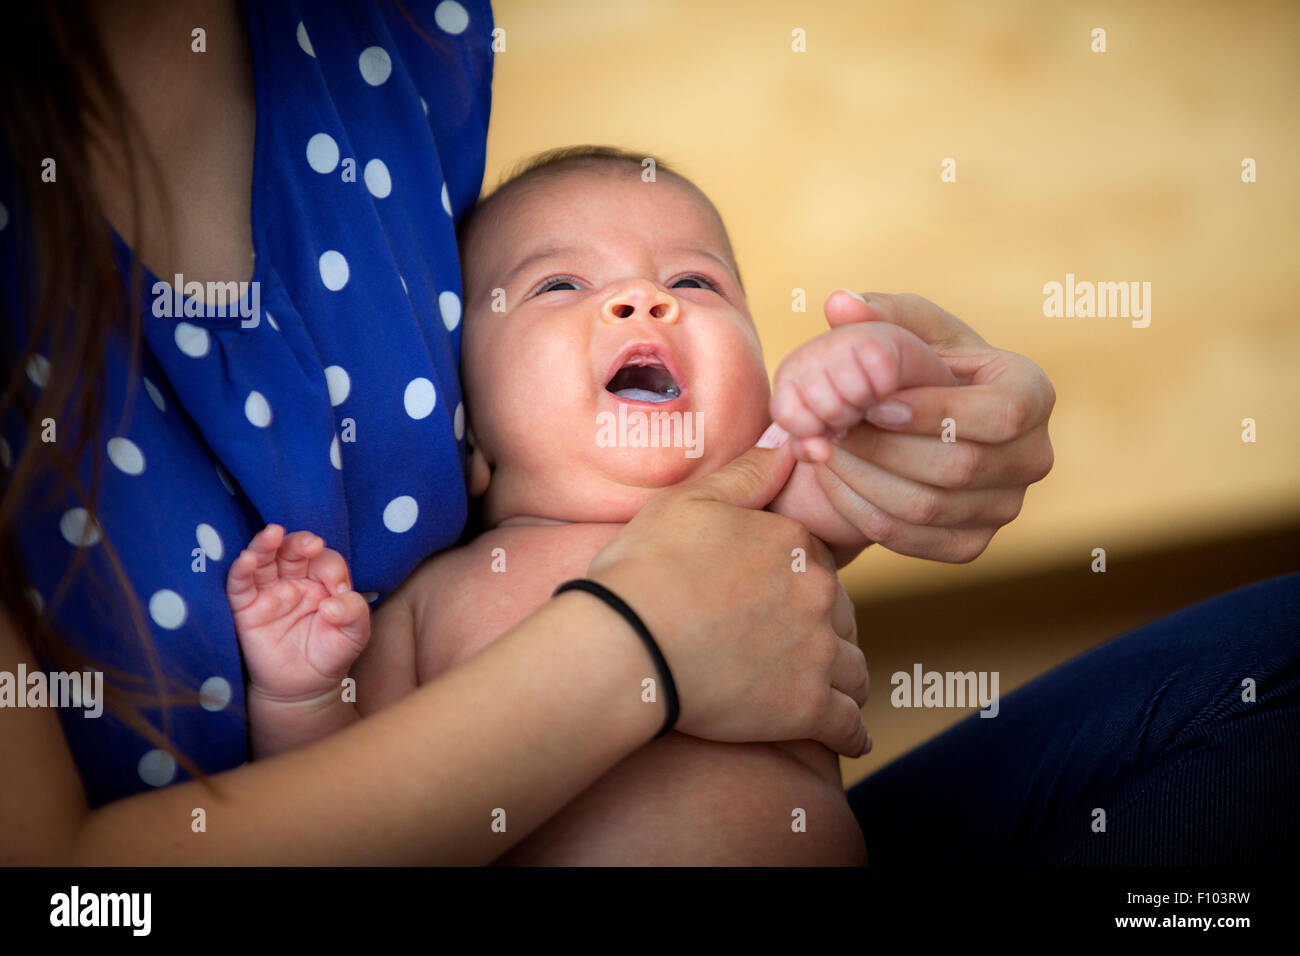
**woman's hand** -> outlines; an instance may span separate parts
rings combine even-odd
[[[957,377],[957,385],[904,388],[867,408],[865,421],[833,441],[829,459],[818,467],[820,480],[838,513],[868,538],[897,553],[956,563],[968,562],[982,553],[998,528],[1018,516],[1028,485],[1048,475],[1054,460],[1047,428],[1056,393],[1044,372],[1024,356],[991,347],[966,324],[927,299],[911,294],[865,293],[863,299],[842,290],[829,297],[824,311],[832,329],[859,322],[886,321],[910,331],[934,349]],[[824,437],[801,440],[814,443],[828,441]]]
[[[676,730],[702,738],[732,743],[816,739],[838,753],[858,757],[869,742],[861,714],[869,686],[866,660],[857,646],[854,608],[835,576],[833,561],[825,546],[795,520],[761,510],[784,484],[795,462],[788,446],[773,450],[757,447],[706,477],[662,491],[593,559],[587,574],[621,596],[639,615],[655,637],[673,673],[681,708]]]

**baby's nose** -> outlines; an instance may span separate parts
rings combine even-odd
[[[602,304],[601,315],[602,321],[612,323],[635,318],[645,319],[652,318],[665,323],[675,323],[679,316],[679,305],[675,298],[648,281],[639,279],[624,284]]]

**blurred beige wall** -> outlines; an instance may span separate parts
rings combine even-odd
[[[507,47],[497,55],[486,187],[522,156],[560,144],[608,143],[663,155],[709,192],[729,226],[772,371],[794,346],[826,330],[820,304],[836,288],[915,292],[944,305],[996,345],[1028,355],[1046,370],[1059,392],[1051,430],[1057,457],[1052,476],[1030,490],[1023,512],[971,566],[945,566],[870,550],[845,574],[857,596],[931,590],[1067,560],[1087,565],[1093,547],[1106,547],[1111,568],[1137,550],[1293,520],[1300,514],[1300,277],[1300,109],[1300,5],[1293,3],[1186,3],[722,2],[718,0],[500,0],[493,7]],[[1045,318],[1043,286],[1069,273],[1081,280],[1151,282],[1151,325],[1137,329],[1125,318]],[[807,289],[808,312],[791,312],[791,289]],[[1241,421],[1257,421],[1258,442],[1242,443]],[[1244,157],[1257,161],[1257,183],[1242,183]],[[956,183],[940,181],[944,158],[956,160]],[[1106,30],[1106,53],[1091,51],[1096,27]],[[806,31],[806,52],[791,51],[795,29]]]

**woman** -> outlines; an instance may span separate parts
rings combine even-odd
[[[352,563],[356,586],[381,600],[425,555],[453,544],[464,522],[463,423],[456,372],[460,299],[452,228],[481,185],[488,105],[491,15],[486,3],[245,4],[215,0],[183,6],[153,2],[23,8],[3,61],[9,169],[0,217],[6,317],[5,482],[0,524],[5,554],[0,670],[101,662],[116,693],[104,724],[48,709],[5,710],[0,756],[6,777],[29,782],[0,794],[11,862],[489,862],[654,735],[665,716],[623,692],[646,668],[645,652],[621,617],[588,595],[564,593],[482,654],[374,718],[297,753],[248,765],[240,666],[221,587],[226,563],[264,519],[317,530]],[[711,740],[817,739],[843,754],[861,751],[862,655],[826,651],[856,638],[849,601],[834,582],[829,555],[798,526],[758,512],[790,469],[789,451],[757,450],[688,491],[666,492],[654,522],[634,521],[593,563],[591,574],[642,612],[673,667],[683,706],[677,729]],[[974,386],[901,395],[912,415],[848,434],[843,512],[887,548],[943,560],[971,560],[1018,510],[1026,487],[1050,468],[1051,386],[1031,362],[990,348],[957,319],[919,298],[873,295],[858,314],[833,321],[897,320],[935,346]],[[177,275],[185,282],[256,282],[261,307],[226,318],[165,314],[181,298],[151,292]],[[980,457],[954,476],[931,454],[941,418],[971,422]],[[807,576],[783,573],[795,545],[819,559]],[[511,805],[509,835],[491,832],[484,806]],[[737,567],[725,542],[744,537],[749,562]],[[194,807],[205,808],[207,841],[190,829]]]

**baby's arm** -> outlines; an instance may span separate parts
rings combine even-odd
[[[269,525],[256,536],[232,563],[227,581],[227,594],[249,678],[247,697],[252,748],[255,759],[304,746],[359,719],[355,706],[345,701],[341,683],[370,636],[370,613],[365,599],[351,587],[347,564],[339,553],[326,548],[322,538],[305,531],[285,536],[282,526]]]
[[[790,435],[800,461],[768,510],[797,519],[829,546],[842,568],[872,541],[838,511],[834,500],[846,490],[844,484],[825,463],[832,453],[830,443],[863,421],[865,410],[903,388],[956,384],[956,380],[942,358],[918,336],[887,322],[866,322],[839,326],[800,347],[783,361],[775,376],[771,408],[774,423]]]

